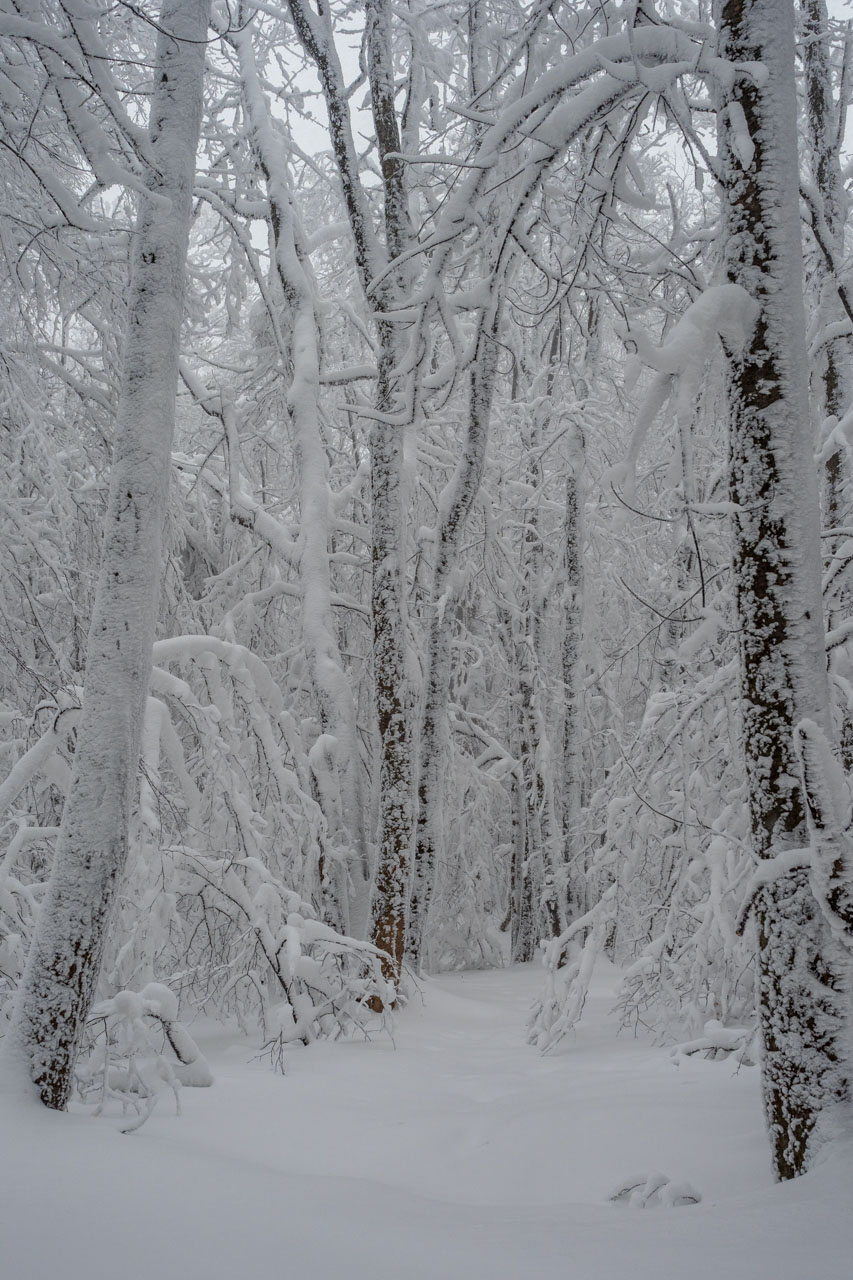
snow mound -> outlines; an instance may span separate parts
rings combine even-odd
[[[673,1181],[660,1172],[646,1173],[640,1174],[621,1182],[608,1198],[612,1203],[625,1204],[632,1208],[644,1208],[661,1207],[671,1208],[698,1204],[701,1200],[701,1194],[687,1181]]]

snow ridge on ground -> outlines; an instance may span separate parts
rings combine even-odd
[[[0,1104],[5,1149],[0,1187],[0,1274],[4,1280],[82,1280],[121,1275],[122,1280],[236,1280],[256,1274],[315,1280],[506,1280],[539,1275],[584,1280],[761,1280],[850,1280],[853,1249],[851,1154],[839,1145],[813,1173],[795,1183],[774,1186],[760,1109],[757,1070],[691,1058],[674,1066],[666,1050],[617,1030],[608,1016],[618,975],[600,965],[578,1034],[556,1055],[543,1058],[525,1043],[525,1015],[543,980],[536,966],[431,978],[398,1019],[394,1038],[292,1049],[284,1078],[253,1057],[252,1047],[219,1029],[194,1027],[217,1078],[211,1090],[185,1090],[179,1119],[165,1097],[144,1129],[129,1137],[117,1133],[115,1119],[55,1115],[5,1099]],[[607,1199],[621,1184],[657,1173],[698,1190],[701,1203],[641,1210]]]

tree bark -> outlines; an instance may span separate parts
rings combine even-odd
[[[51,879],[38,922],[4,1050],[7,1071],[33,1082],[45,1106],[63,1110],[70,1094],[75,1059],[95,989],[116,887],[127,859],[129,820],[135,792],[162,567],[162,536],[168,497],[186,264],[196,153],[200,126],[209,0],[165,0],[161,11],[149,129],[152,160],[140,202],[134,243],[123,365],[101,564],[87,651],[83,713]]]
[[[832,741],[820,585],[819,508],[808,408],[798,169],[793,4],[771,0],[718,0],[720,54],[734,63],[764,63],[765,73],[737,72],[721,113],[724,257],[728,279],[742,285],[760,303],[760,315],[744,353],[729,363],[731,498],[736,505],[734,571],[740,626],[745,761],[754,852],[761,860],[809,844],[794,738],[795,727],[807,717]],[[841,1096],[842,981],[839,957],[803,869],[773,878],[758,894],[757,906],[763,1098],[777,1177],[789,1179],[807,1170],[814,1132],[823,1111]]]
[[[370,0],[366,7],[365,54],[383,185],[385,247],[380,245],[373,230],[369,205],[360,177],[352,134],[346,86],[335,47],[330,13],[324,6],[315,13],[307,0],[289,0],[289,8],[301,41],[317,67],[330,120],[330,131],[352,234],[362,289],[377,317],[378,373],[370,442],[374,702],[379,734],[379,848],[373,896],[372,942],[390,955],[387,978],[399,978],[405,943],[413,817],[413,757],[409,721],[411,711],[406,656],[404,477],[404,438],[415,412],[415,397],[405,385],[408,375],[401,372],[399,326],[383,316],[399,301],[403,284],[401,273],[386,273],[386,267],[408,244],[410,235],[395,93],[389,5],[383,0]]]
[[[406,376],[400,369],[402,350],[398,324],[380,317],[377,324],[380,346],[376,409],[371,435],[371,487],[373,653],[375,700],[380,736],[380,838],[374,896],[372,942],[391,956],[394,971],[385,976],[399,978],[405,950],[414,808],[413,747],[410,731],[411,702],[407,666],[407,616],[405,590],[404,440],[415,413],[414,397],[406,394]],[[386,254],[392,262],[407,247],[410,236],[399,128],[396,112],[390,7],[386,0],[368,0],[366,7],[366,62],[383,184]],[[400,300],[406,288],[403,273],[396,272],[374,292],[380,313]],[[371,281],[365,281],[365,293],[371,295]]]
[[[234,35],[244,84],[244,102],[253,150],[267,190],[272,226],[274,266],[292,321],[291,351],[292,369],[287,403],[294,435],[299,478],[300,508],[299,567],[302,589],[301,621],[303,641],[323,733],[335,738],[333,769],[337,776],[338,802],[323,806],[339,859],[333,869],[325,868],[334,902],[335,925],[342,933],[363,937],[367,929],[370,866],[355,701],[343,664],[332,614],[329,545],[331,521],[328,464],[320,427],[320,349],[315,299],[307,268],[298,249],[284,154],[272,124],[255,65],[249,28]]]
[[[586,869],[582,863],[580,819],[582,798],[583,756],[582,743],[584,580],[584,492],[583,487],[584,441],[580,428],[573,424],[568,428],[569,434],[565,500],[562,597],[563,629],[561,659],[565,705],[563,722],[561,800],[562,864],[564,878],[562,907],[566,921],[573,914],[583,914],[585,910]]]
[[[826,0],[801,0],[803,43],[804,94],[814,195],[821,212],[835,261],[843,261],[847,205],[840,157],[847,111],[844,96],[850,91],[843,73],[838,102],[834,101],[828,48],[829,30]],[[835,339],[824,344],[812,370],[813,388],[819,409],[819,427],[829,430],[847,411],[851,401],[851,364],[853,345],[849,336]],[[846,445],[837,440],[826,458],[823,485],[824,524],[829,530],[849,524],[849,457]],[[825,559],[826,587],[826,623],[829,630],[850,615],[851,583],[849,548],[842,542],[832,541]],[[836,282],[818,246],[814,277],[818,298],[817,318],[819,329],[845,318]],[[847,707],[841,715],[841,746],[845,768],[853,769],[853,716]],[[830,651],[830,671],[849,675],[849,663],[841,645]]]
[[[417,834],[410,903],[408,951],[416,968],[421,964],[428,911],[434,885],[436,863],[443,855],[442,803],[444,796],[442,769],[447,749],[447,706],[451,677],[450,630],[453,607],[452,572],[456,564],[460,539],[481,483],[485,461],[497,360],[498,315],[496,311],[490,324],[481,322],[477,349],[470,382],[467,437],[461,461],[442,498],[436,538],[436,562],[434,567],[425,700],[421,726]]]

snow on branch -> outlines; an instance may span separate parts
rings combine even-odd
[[[591,910],[574,921],[564,932],[545,946],[543,958],[547,973],[545,990],[542,997],[533,1007],[528,1023],[528,1041],[544,1053],[552,1051],[580,1020],[586,1000],[596,958],[601,952],[613,915],[617,894],[617,884],[611,884]],[[585,934],[583,944],[572,958],[569,954],[570,943],[580,934]]]
[[[739,935],[743,933],[747,920],[759,895],[766,887],[775,883],[793,872],[809,866],[811,854],[809,848],[790,848],[782,851],[771,858],[762,859],[756,867],[745,888],[743,899],[736,921],[736,930]]]
[[[123,1117],[122,1132],[134,1132],[149,1118],[164,1086],[171,1089],[175,1097],[176,1111],[180,1115],[180,1086],[208,1087],[214,1082],[210,1068],[187,1029],[178,1019],[178,999],[168,987],[160,983],[149,983],[139,992],[124,990],[92,1007],[87,1025],[88,1051],[75,1067],[75,1082],[82,1101],[94,1106],[94,1115],[101,1115],[111,1100],[120,1104]],[[166,1044],[171,1049],[175,1062],[165,1052]],[[165,1043],[157,1044],[159,1036]]]
[[[268,1048],[299,1042],[306,1044],[321,1038],[338,1038],[390,1029],[388,1010],[394,1006],[397,993],[381,972],[384,953],[371,944],[341,934],[317,919],[313,907],[286,886],[257,858],[227,860],[203,855],[188,849],[171,850],[188,880],[187,891],[192,891],[194,881],[201,892],[201,910],[213,910],[233,918],[242,943],[230,962],[229,984],[258,971],[259,963],[268,970],[274,984],[263,1009],[263,1026]]]
[[[690,74],[730,88],[738,77],[746,76],[762,84],[767,71],[760,63],[733,64],[708,52],[714,42],[674,25],[658,23],[641,25],[598,40],[541,74],[527,91],[508,102],[482,132],[477,151],[444,202],[432,235],[396,260],[393,270],[415,255],[428,254],[431,262],[417,299],[422,302],[436,293],[450,254],[468,229],[480,233],[483,200],[520,135],[531,141],[515,173],[500,180],[518,183],[518,201],[511,200],[511,222],[515,222],[544,174],[566,147],[605,114],[624,103],[636,108],[639,98],[666,93],[678,79]],[[751,139],[741,130],[742,152],[746,160]],[[495,244],[505,241],[506,224],[495,232]],[[372,283],[373,289],[393,267],[388,266]]]
[[[17,762],[0,785],[0,820],[28,784],[44,767],[50,757],[73,727],[80,714],[80,708],[69,707],[58,711],[51,725]]]
[[[795,743],[800,765],[810,833],[810,880],[813,892],[836,938],[853,950],[853,812],[849,783],[821,728],[811,720],[803,719],[795,729]]]
[[[742,933],[747,919],[763,890],[796,871],[808,869],[811,888],[836,938],[850,949],[853,945],[853,813],[849,783],[821,728],[811,720],[803,719],[795,729],[795,741],[808,817],[810,842],[808,847],[783,849],[773,857],[761,860],[747,883],[736,924],[738,934]]]
[[[690,1041],[678,1044],[671,1049],[670,1056],[676,1066],[684,1059],[699,1053],[709,1060],[724,1059],[734,1054],[738,1065],[748,1066],[755,1065],[758,1056],[756,1027],[726,1027],[718,1019],[710,1019],[705,1023],[702,1036]]]
[[[627,350],[655,373],[641,407],[627,456],[622,463],[611,469],[611,481],[623,484],[626,497],[631,500],[634,493],[637,461],[649,429],[668,400],[673,396],[680,428],[687,431],[695,413],[699,387],[706,360],[716,337],[722,342],[729,353],[735,355],[744,349],[758,319],[759,304],[738,284],[709,286],[683,313],[664,342],[658,346],[652,343],[644,331],[628,325],[621,332]]]

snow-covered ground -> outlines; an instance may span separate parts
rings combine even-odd
[[[693,1059],[674,1067],[666,1051],[622,1033],[607,1018],[616,974],[599,970],[578,1036],[557,1056],[542,1058],[524,1042],[525,1014],[542,978],[533,967],[432,978],[396,1023],[396,1048],[385,1039],[293,1049],[284,1078],[253,1058],[251,1047],[215,1030],[203,1040],[217,1078],[210,1090],[184,1090],[178,1119],[168,1094],[139,1133],[120,1135],[114,1119],[51,1115],[38,1108],[0,1104],[3,1141],[0,1181],[0,1275],[3,1280],[241,1280],[253,1276],[305,1280],[517,1280],[535,1276],[574,1280],[847,1280],[853,1275],[853,1163],[838,1151],[806,1178],[784,1186],[773,1185],[760,1112],[757,1070]],[[699,1205],[641,1210],[607,1201],[615,1186],[633,1175],[657,1171],[692,1184],[703,1196]]]

